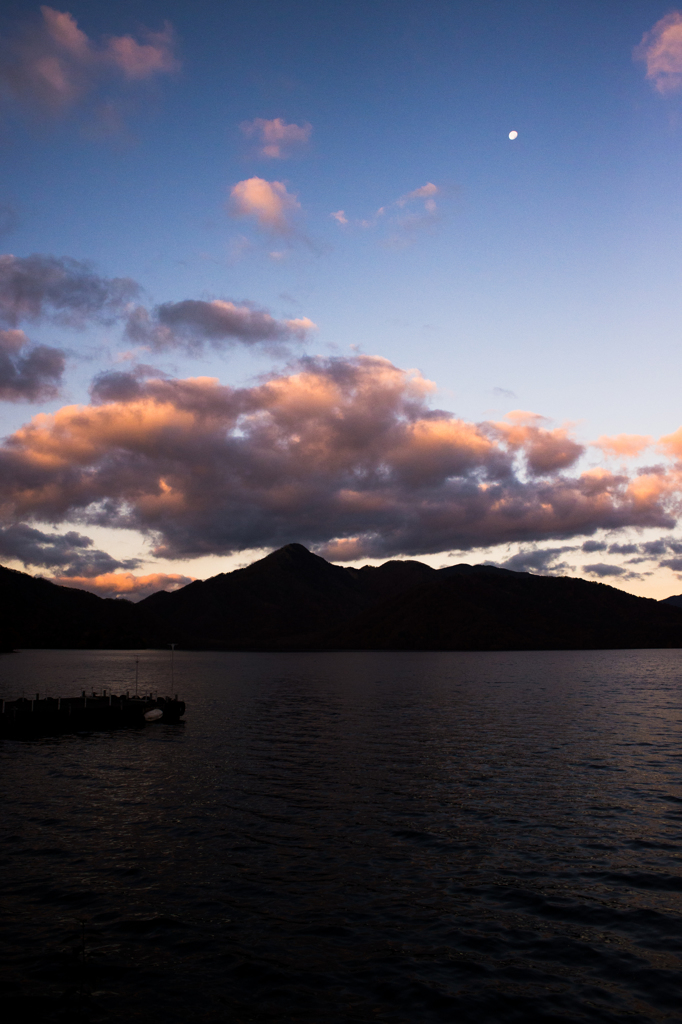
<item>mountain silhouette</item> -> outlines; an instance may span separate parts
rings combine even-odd
[[[164,647],[171,641],[189,649],[274,651],[303,650],[492,650],[682,647],[682,609],[671,599],[661,602],[631,595],[605,584],[564,577],[541,576],[489,566],[456,565],[437,570],[417,561],[390,561],[378,567],[346,568],[330,563],[298,544],[289,544],[246,567],[193,583],[173,593],[157,592],[136,605],[126,600],[105,599],[0,566],[0,650],[16,647],[67,648],[117,648]]]

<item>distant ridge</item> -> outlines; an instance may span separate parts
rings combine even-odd
[[[170,639],[187,649],[274,651],[313,650],[485,650],[637,648],[682,647],[682,597],[659,602],[631,595],[604,584],[564,577],[545,577],[488,566],[456,565],[437,570],[417,561],[389,561],[378,567],[346,568],[330,563],[298,544],[289,544],[244,568],[192,583],[173,593],[157,592],[136,605],[126,600],[107,600],[0,566],[0,648],[124,648],[165,647]]]

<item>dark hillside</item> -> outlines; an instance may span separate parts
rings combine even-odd
[[[437,570],[416,561],[392,561],[378,567],[341,568],[293,543],[240,570],[193,583],[174,593],[157,593],[136,605],[124,600],[104,600],[87,592],[68,588],[0,567],[0,650],[15,647],[72,648],[115,648],[162,647],[172,641],[185,648],[227,650],[319,650],[323,649],[474,650],[682,647],[682,613],[674,604],[635,597],[607,585],[568,578],[539,576],[488,566],[459,565]]]
[[[0,648],[34,647],[49,648],[130,648],[147,646],[150,640],[141,617],[131,602],[120,600],[105,600],[85,591],[61,586],[5,567],[0,567]]]
[[[545,577],[494,569],[471,571],[449,572],[445,578],[380,603],[343,627],[327,632],[320,640],[323,647],[390,650],[468,650],[658,648],[682,646],[682,617],[677,609],[652,600],[636,597],[604,584],[563,577]]]
[[[171,594],[157,593],[140,602],[138,608],[161,626],[170,631],[181,646],[258,648],[271,645],[287,635],[313,633],[356,614],[367,604],[363,589],[345,569],[331,564],[297,544],[291,544],[246,567],[202,581],[197,581]]]
[[[412,589],[426,580],[438,580],[437,571],[419,562],[407,561],[388,562],[381,566],[347,569],[330,563],[298,544],[289,544],[247,567],[203,581],[197,581],[171,594],[157,593],[142,601],[138,607],[154,624],[153,631],[170,630],[182,646],[197,647],[259,649],[286,646],[287,638],[296,637],[298,642],[352,618],[382,598]]]

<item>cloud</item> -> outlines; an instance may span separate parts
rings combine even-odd
[[[650,556],[656,556],[665,554],[668,550],[668,546],[665,539],[658,539],[653,541],[643,543],[640,547],[640,550],[644,553]]]
[[[598,448],[607,456],[623,457],[628,458],[635,457],[653,443],[653,438],[647,435],[637,435],[621,434],[613,437],[604,435],[600,436],[596,441],[591,442],[591,446]]]
[[[56,576],[51,579],[56,584],[85,590],[104,598],[123,598],[136,602],[158,591],[173,592],[192,582],[195,578],[177,574],[155,573],[137,576],[132,573],[103,573],[96,576],[71,577],[67,576]]]
[[[586,553],[591,553],[605,551],[607,548],[607,544],[603,542],[594,540],[588,540],[581,545],[581,550]]]
[[[22,330],[0,330],[0,400],[16,402],[21,401],[34,401],[54,397],[58,392],[65,365],[65,356],[62,350],[42,345],[28,347],[30,342]]]
[[[620,576],[627,574],[630,575],[638,575],[629,573],[621,566],[608,563],[596,563],[588,565],[583,565],[583,572],[587,574],[599,577]]]
[[[502,562],[489,562],[483,563],[521,572],[532,572],[548,575],[555,574],[563,570],[569,570],[573,568],[565,562],[556,563],[556,559],[563,553],[576,550],[574,546],[563,546],[559,547],[539,549],[535,548],[523,550]]]
[[[416,234],[424,230],[431,230],[438,219],[437,206],[434,196],[438,194],[439,190],[437,186],[430,182],[399,198],[393,205],[401,209],[418,200],[424,200],[423,211],[406,211],[405,215],[388,219],[393,228],[392,232],[383,243],[388,248],[403,248],[414,243]],[[377,212],[375,220],[386,213],[386,208],[382,207]]]
[[[634,59],[646,62],[646,76],[660,94],[664,95],[678,90],[682,84],[682,12],[672,11],[659,20],[649,32],[645,33],[640,43],[633,51]]]
[[[84,328],[89,321],[110,324],[125,319],[127,338],[159,351],[178,347],[196,355],[206,341],[219,348],[228,340],[250,344],[302,340],[316,325],[307,317],[278,321],[265,311],[246,301],[239,304],[221,298],[209,301],[189,299],[161,304],[150,311],[141,305],[133,306],[141,291],[139,284],[128,278],[105,278],[96,274],[88,264],[71,259],[36,254],[26,257],[0,254],[0,322],[14,329],[22,321],[47,321],[71,327]],[[26,372],[35,375],[40,368],[44,377],[48,377],[48,354],[52,353],[52,370],[57,368],[57,349],[32,349]]]
[[[317,327],[309,318],[277,320],[267,312],[248,303],[237,305],[230,301],[217,299],[209,301],[188,299],[177,302],[169,302],[157,306],[151,315],[144,307],[138,306],[128,316],[126,331],[128,338],[158,351],[173,348],[181,348],[192,354],[199,353],[206,341],[218,349],[230,341],[239,341],[247,345],[302,340],[307,332]]]
[[[39,254],[22,257],[6,254],[0,256],[0,321],[14,328],[21,320],[38,321],[44,319],[72,327],[83,327],[88,320],[112,322],[121,315],[127,304],[141,292],[139,286],[129,278],[103,278],[95,273],[89,264],[71,259]]]
[[[385,223],[390,233],[382,244],[391,248],[401,248],[413,243],[417,232],[433,228],[438,219],[437,205],[434,197],[442,191],[434,184],[429,182],[424,185],[402,196],[393,202],[378,208],[372,218],[353,221],[354,223],[365,229],[375,228],[379,223]],[[343,209],[329,215],[345,226],[349,221]],[[419,200],[424,200],[422,211],[404,209]],[[395,210],[406,210],[401,214]]]
[[[293,234],[295,229],[294,220],[300,209],[296,196],[288,193],[284,183],[277,181],[270,182],[259,177],[253,177],[237,183],[231,190],[228,211],[235,217],[247,216],[255,218],[259,226],[269,232],[285,236]]]
[[[13,38],[5,41],[0,62],[0,80],[6,95],[45,114],[59,115],[111,79],[134,82],[177,71],[181,66],[174,53],[174,35],[169,23],[160,31],[143,30],[143,43],[129,36],[110,36],[97,45],[81,30],[72,14],[41,6],[42,20],[27,26]]]
[[[529,471],[536,475],[548,474],[573,465],[585,451],[584,447],[576,443],[569,437],[567,428],[558,428],[549,430],[539,425],[545,419],[532,413],[516,410],[507,414],[505,419],[512,422],[499,422],[493,425],[493,429],[503,438],[511,449],[524,451]]]
[[[658,565],[662,567],[667,567],[677,572],[682,571],[682,558],[678,557],[661,560]]]
[[[425,206],[429,210],[435,209],[435,202],[433,197],[439,193],[439,189],[435,184],[428,182],[428,183],[406,194],[398,199],[395,205],[402,208],[412,201],[422,199],[426,200]]]
[[[640,545],[629,543],[623,544],[613,543],[609,545],[608,550],[610,554],[637,554],[640,550]],[[585,550],[584,545],[582,550]]]
[[[65,406],[52,415],[39,414],[0,445],[0,506],[7,521],[31,519],[53,523],[78,521],[139,530],[153,540],[155,553],[168,557],[221,554],[300,541],[336,559],[477,549],[499,543],[561,540],[629,527],[673,527],[682,483],[675,471],[629,475],[597,469],[571,473],[575,451],[564,427],[552,432],[541,417],[527,416],[521,423],[470,423],[429,405],[435,386],[415,372],[404,371],[380,357],[358,356],[351,358],[304,358],[288,372],[241,389],[222,386],[213,378],[145,380],[122,374],[100,386],[93,405]]]
[[[300,126],[295,124],[287,124],[280,118],[269,120],[258,118],[249,122],[243,122],[240,126],[241,131],[248,137],[257,137],[260,143],[259,152],[262,156],[273,159],[283,159],[290,156],[290,150],[303,146],[308,143],[312,130],[312,125],[308,123]]]
[[[514,399],[517,397],[514,392],[508,389],[503,388],[499,387],[495,387],[492,389],[494,394],[498,397],[506,399]]]
[[[90,576],[113,571],[118,568],[135,568],[139,563],[138,559],[116,560],[103,551],[92,548],[92,541],[89,537],[70,531],[64,534],[49,534],[23,523],[17,523],[0,529],[0,557],[7,559],[16,559],[26,566],[60,568],[64,578]]]

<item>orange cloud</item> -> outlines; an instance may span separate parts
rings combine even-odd
[[[647,435],[640,435],[620,434],[613,436],[602,435],[595,441],[590,443],[592,447],[600,448],[606,456],[634,458],[653,443],[653,438]]]
[[[146,41],[141,43],[129,35],[109,38],[98,46],[80,29],[72,14],[41,6],[42,21],[29,27],[18,37],[6,44],[0,77],[9,91],[19,100],[39,107],[48,112],[59,113],[90,92],[109,75],[118,75],[129,81],[139,81],[159,74],[177,71],[181,65],[174,53],[174,40],[172,28],[167,22],[160,32],[145,31]]]
[[[312,130],[312,125],[308,123],[300,126],[295,124],[287,124],[280,118],[269,120],[258,118],[249,122],[243,122],[240,126],[241,131],[249,137],[257,136],[261,144],[259,149],[260,155],[273,159],[283,159],[289,156],[291,149],[305,145],[309,141]]]
[[[682,85],[682,12],[672,11],[659,20],[649,32],[645,33],[640,43],[633,52],[636,60],[645,61],[647,69],[646,77],[660,93],[664,95],[678,90]]]
[[[523,450],[526,458],[528,467],[532,473],[539,475],[555,472],[573,465],[584,452],[584,447],[578,444],[569,437],[567,428],[557,428],[550,430],[539,425],[545,418],[535,414],[517,410],[508,413],[506,417],[511,423],[500,422],[490,425],[512,450]]]
[[[659,438],[658,447],[666,454],[678,458],[682,458],[682,427],[673,433]]]
[[[53,576],[53,582],[60,585],[88,591],[104,598],[124,598],[136,602],[160,590],[170,592],[180,589],[196,578],[177,574],[155,573],[137,576],[132,573],[107,573],[93,577]]]
[[[284,184],[278,181],[269,182],[257,176],[237,183],[231,190],[229,208],[233,216],[251,216],[255,218],[259,226],[271,232],[286,235],[293,233],[293,217],[301,209],[296,197],[288,193]]]
[[[303,358],[295,370],[244,388],[223,387],[213,378],[141,380],[121,372],[109,397],[103,393],[97,405],[67,406],[50,415],[40,414],[0,444],[0,509],[8,522],[29,518],[53,523],[78,521],[138,530],[155,539],[155,554],[174,558],[268,547],[298,540],[339,557],[342,550],[373,557],[473,548],[508,542],[557,539],[631,527],[669,528],[675,524],[682,486],[682,472],[671,467],[633,476],[595,468],[579,474],[569,472],[582,450],[565,427],[550,429],[542,417],[517,413],[510,422],[474,424],[428,406],[434,384],[379,357]],[[25,531],[9,541],[42,549],[52,541]],[[74,569],[72,579],[87,575]]]

